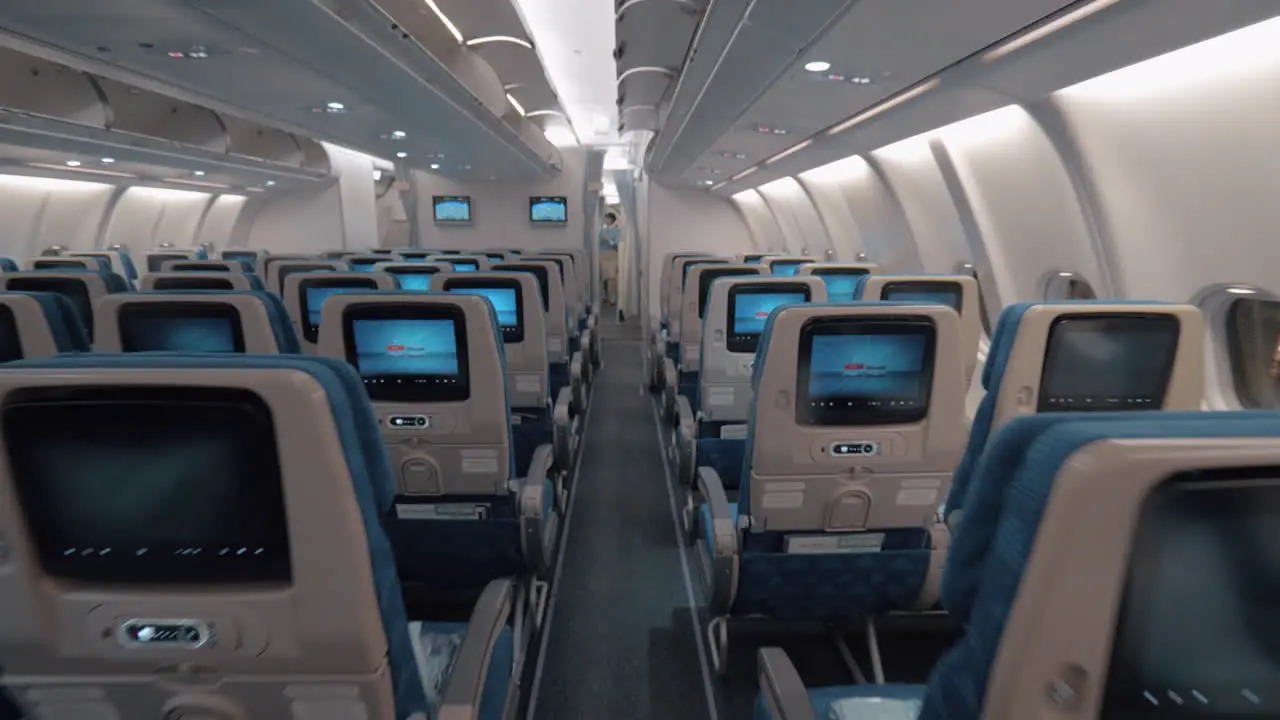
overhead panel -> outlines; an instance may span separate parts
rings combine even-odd
[[[657,129],[662,113],[662,105],[669,101],[699,22],[707,4],[700,0],[620,0],[615,29],[616,38],[615,55],[618,77],[619,132]]]

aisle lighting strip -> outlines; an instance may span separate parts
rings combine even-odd
[[[983,63],[997,60],[1080,21],[1118,3],[1121,0],[1096,0],[1086,4],[1011,39],[984,54],[981,59]]]

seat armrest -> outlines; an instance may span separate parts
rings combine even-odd
[[[778,647],[760,648],[757,655],[757,672],[761,695],[770,720],[816,720],[814,711],[809,695],[796,669],[785,652]]]
[[[928,569],[915,604],[916,609],[928,610],[933,608],[939,603],[942,579],[952,534],[951,529],[943,522],[937,521],[930,530],[930,560]]]
[[[679,378],[675,363],[668,357],[664,355],[662,362],[663,390],[663,404],[664,420],[668,422],[673,421],[676,410],[676,398],[679,387]]]
[[[554,464],[554,452],[551,444],[542,444],[537,447],[532,455],[526,476],[521,481],[522,491],[525,486],[534,485],[540,485],[545,480],[549,478]],[[524,511],[522,506],[522,515]]]
[[[553,409],[553,436],[555,461],[558,468],[567,473],[572,469],[574,428],[575,414],[572,409],[572,394],[570,388],[561,388],[557,395]]]
[[[586,379],[584,372],[583,352],[580,350],[570,358],[570,388],[572,392],[572,400],[574,412],[580,414],[585,411],[585,387]]]
[[[556,525],[554,514],[555,497],[553,491],[549,497],[547,484],[554,455],[552,445],[545,444],[537,447],[532,456],[528,474],[519,481],[519,510],[523,552],[531,568],[540,573],[545,573],[549,571],[554,548]]]
[[[479,715],[480,704],[492,654],[500,634],[505,627],[511,612],[515,595],[515,582],[510,578],[492,581],[487,585],[473,608],[463,643],[457,654],[437,716],[441,720],[476,720]]]
[[[738,546],[737,528],[731,507],[717,471],[710,467],[701,466],[697,468],[697,480],[698,490],[706,503],[711,517],[712,527],[706,528],[712,543],[715,558],[731,557],[737,554]]]
[[[693,484],[695,480],[694,470],[696,461],[697,422],[688,398],[680,394],[676,399],[676,431],[677,453],[677,473],[679,483],[687,487]]]

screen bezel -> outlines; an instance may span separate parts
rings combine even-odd
[[[566,225],[568,222],[568,200],[567,196],[529,196],[529,221],[535,225]],[[564,220],[539,220],[534,218],[533,210],[540,203],[550,203],[562,205],[564,209]]]
[[[888,297],[892,291],[904,292],[946,294],[954,298],[955,304],[950,306],[959,314],[963,312],[963,287],[956,281],[941,281],[911,280],[909,281],[895,281],[887,282],[881,290],[880,297],[881,301],[927,304],[922,301],[910,300],[895,300]]]
[[[284,290],[287,278],[292,275],[297,274],[329,272],[337,272],[331,265],[319,264],[305,264],[307,265],[288,266],[282,267],[277,270],[277,282],[281,291]]]
[[[425,292],[425,290],[418,290],[409,288],[405,288],[399,278],[406,275],[423,276],[432,276],[440,274],[441,270],[435,266],[425,265],[417,268],[399,268],[386,270],[386,272],[395,278],[400,290],[408,292]]]
[[[245,354],[245,343],[243,327],[243,319],[238,308],[230,304],[194,301],[185,302],[169,303],[132,302],[121,305],[117,313],[117,323],[122,353],[148,352],[150,351],[130,349],[127,345],[126,325],[130,320],[130,316],[145,315],[147,319],[160,319],[181,320],[189,318],[206,318],[231,319],[232,351],[226,354]],[[157,351],[160,352],[193,352],[178,349]]]
[[[472,196],[432,195],[433,220],[434,224],[441,225],[468,225],[472,224],[474,215],[473,211]],[[441,218],[439,214],[439,208],[442,203],[447,203],[450,202],[460,202],[466,206],[466,218],[462,220],[458,220]]]
[[[923,421],[928,416],[934,379],[937,341],[937,327],[930,318],[918,316],[894,316],[886,315],[861,318],[834,317],[828,318],[813,318],[805,322],[800,331],[795,391],[795,423],[802,426],[834,426],[849,427],[875,425],[909,424]],[[813,408],[809,392],[813,338],[818,335],[920,335],[926,336],[921,372],[924,385],[918,407],[895,409],[883,407],[837,408]]]
[[[723,265],[730,264],[730,261],[723,259],[707,259],[688,262],[684,265],[681,286],[682,292],[687,286],[689,276],[695,267],[703,265]]]
[[[193,277],[169,277],[156,278],[152,286],[152,290],[157,291],[176,290],[174,291],[193,290],[235,291],[234,283],[229,278]],[[216,282],[217,286],[213,286]]]
[[[1051,322],[1046,336],[1044,357],[1041,367],[1037,398],[1037,412],[1095,412],[1141,410],[1158,410],[1163,408],[1168,393],[1181,336],[1181,322],[1177,316],[1165,313],[1134,313],[1116,312],[1100,314],[1066,313],[1057,316]],[[1050,405],[1048,401],[1050,396],[1046,391],[1046,380],[1054,372],[1057,360],[1052,350],[1055,334],[1060,326],[1071,323],[1092,321],[1103,322],[1115,320],[1149,322],[1157,322],[1172,326],[1172,352],[1165,359],[1161,371],[1164,380],[1158,396],[1149,404],[1133,408],[1116,407],[1103,403],[1096,407],[1091,406],[1066,408]]]
[[[382,402],[408,402],[433,403],[464,402],[470,398],[470,380],[469,349],[467,343],[466,315],[462,308],[455,305],[445,305],[414,303],[380,303],[358,302],[345,306],[343,316],[343,342],[347,360],[360,374],[371,400]],[[449,385],[418,384],[416,381],[426,378],[441,378],[445,376],[419,375],[365,375],[358,367],[358,354],[355,342],[354,323],[363,320],[453,320],[458,369],[456,383]],[[370,382],[376,378],[387,382]]]
[[[311,343],[318,342],[319,325],[310,323],[310,306],[307,291],[312,288],[329,287],[346,287],[363,289],[373,291],[377,291],[377,282],[371,278],[345,278],[318,277],[300,279],[298,286],[298,302],[304,339]]]
[[[113,590],[179,583],[202,587],[234,588],[248,584],[276,587],[292,585],[291,539],[286,521],[288,512],[278,446],[275,438],[273,414],[267,402],[255,392],[243,388],[167,386],[96,386],[50,387],[17,388],[8,394],[0,410],[6,443],[10,442],[9,428],[23,426],[12,415],[24,406],[99,403],[126,405],[157,404],[198,407],[212,404],[249,406],[249,410],[263,425],[262,431],[251,434],[261,445],[259,449],[271,461],[267,473],[274,475],[276,490],[269,499],[273,504],[277,496],[280,502],[279,552],[254,560],[252,555],[241,558],[234,569],[211,581],[209,568],[220,561],[214,553],[184,555],[156,553],[143,569],[131,568],[137,575],[127,582],[120,579],[129,560],[121,553],[115,557],[67,555],[42,545],[40,525],[28,528],[33,550],[44,573],[59,579]],[[22,503],[22,482],[11,458],[6,461],[20,507]]]
[[[734,323],[738,298],[745,295],[803,294],[805,303],[812,303],[812,289],[807,283],[742,283],[731,286],[729,290],[725,334],[727,351],[732,353],[743,354],[754,353],[757,349],[762,333],[734,333]]]
[[[457,260],[448,260],[444,261],[450,265],[451,271],[455,273],[462,272],[480,272],[481,270],[479,261],[474,259],[464,259]],[[472,266],[465,270],[459,269],[458,265],[467,265]]]
[[[442,291],[449,292],[464,291],[468,289],[481,290],[481,289],[512,290],[514,294],[517,319],[517,326],[503,326],[499,323],[498,328],[504,344],[518,344],[524,342],[526,321],[525,308],[521,284],[518,279],[506,278],[460,278],[450,277],[445,280]]]
[[[728,277],[760,276],[754,269],[749,270],[737,267],[731,268],[713,268],[705,270],[699,275],[697,318],[704,319],[710,297],[711,287],[717,279]]]
[[[871,275],[870,271],[864,268],[824,268],[820,267],[814,269],[811,275],[821,278],[830,276],[835,277],[858,277]],[[823,281],[830,301],[830,288],[825,279]],[[846,302],[842,300],[838,301],[832,300],[834,302]],[[851,298],[848,302],[854,301]]]

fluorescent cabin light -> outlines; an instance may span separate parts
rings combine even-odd
[[[506,96],[509,102],[517,111],[521,116],[525,116],[525,110],[517,100],[509,93],[507,93]]]
[[[981,58],[983,62],[991,62],[999,59],[1116,4],[1120,0],[1094,0],[1094,1],[1016,36],[984,54]]]
[[[916,98],[937,87],[941,83],[936,77],[898,94],[858,114],[826,131],[827,135],[835,135],[873,118],[885,112]]]
[[[464,44],[464,39],[461,33],[458,29],[436,4],[435,0],[425,0],[426,4],[434,13],[459,44]]]
[[[54,170],[64,172],[74,172],[95,175],[126,178],[134,178],[138,176],[130,173],[100,169],[79,167],[80,166],[59,165],[43,163],[26,163],[26,166],[39,169]]]
[[[533,49],[532,43],[525,39],[511,36],[497,35],[474,38],[465,42],[466,46],[474,46],[492,43],[507,43],[519,45],[528,49]]]
[[[810,138],[788,149],[781,152],[765,161],[766,165],[774,163],[806,148],[813,144],[814,140]]]
[[[804,64],[804,69],[809,72],[825,72],[831,68],[831,63],[824,61],[812,61]]]

